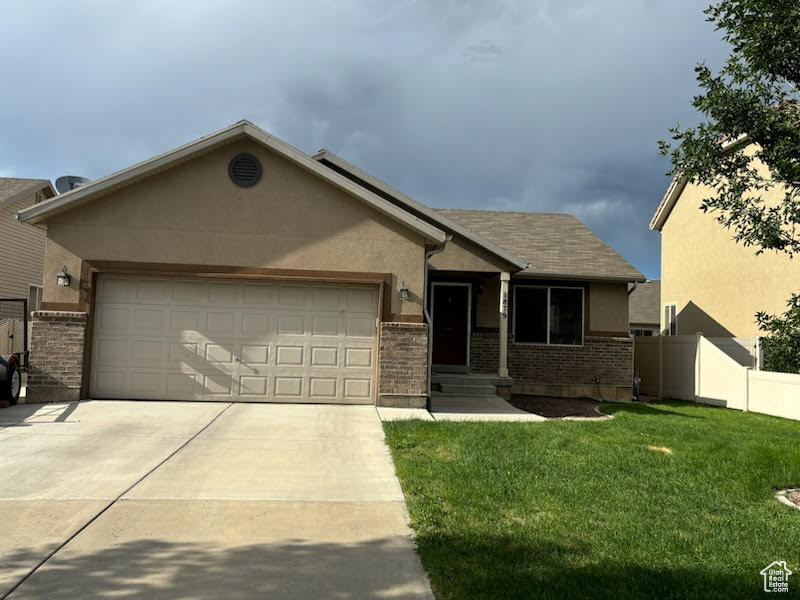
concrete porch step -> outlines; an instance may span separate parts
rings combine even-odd
[[[497,396],[497,391],[495,386],[490,384],[475,384],[453,383],[440,383],[442,393],[451,395],[472,396]]]
[[[501,378],[493,374],[471,373],[465,374],[433,372],[431,378],[433,384],[477,385],[489,385],[493,386],[500,385],[511,385],[512,380],[509,378]]]

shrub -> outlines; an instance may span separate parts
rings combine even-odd
[[[794,293],[787,304],[788,310],[782,315],[770,315],[760,311],[757,315],[757,320],[760,329],[768,335],[762,339],[762,346],[764,354],[764,370],[788,373],[800,373],[800,295]]]

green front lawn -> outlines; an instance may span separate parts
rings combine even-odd
[[[775,560],[785,560],[795,574],[789,578],[790,593],[780,597],[800,597],[800,512],[777,502],[772,495],[776,488],[800,485],[800,423],[734,411],[675,402],[648,405],[611,405],[603,408],[616,418],[604,422],[470,423],[394,422],[384,426],[405,494],[423,562],[439,600],[534,598],[726,598],[755,598],[764,595],[760,570]]]

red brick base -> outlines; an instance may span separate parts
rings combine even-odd
[[[83,365],[87,312],[37,311],[33,313],[30,355],[30,363],[26,395],[26,403],[73,401],[79,399],[84,376]]]
[[[631,338],[611,337],[594,337],[586,336],[583,346],[524,345],[509,343],[508,350],[509,375],[513,378],[512,392],[562,396],[587,396],[601,399],[629,400],[631,391],[633,370],[633,344]],[[471,338],[471,368],[474,372],[496,374],[498,366],[499,335],[492,332],[474,332]]]
[[[414,408],[424,408],[427,403],[427,391],[428,325],[419,323],[383,322],[380,328],[380,359],[378,405]]]

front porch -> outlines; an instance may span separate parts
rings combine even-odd
[[[616,285],[624,291],[624,284],[521,278],[512,279],[508,272],[432,272],[429,284],[431,395],[496,396],[508,398],[514,393],[572,398],[583,397],[609,401],[627,401],[631,399],[632,359],[632,341],[625,331],[603,326],[615,312],[623,312],[620,322],[627,320],[627,295],[614,299]],[[612,298],[620,307],[608,301]]]

